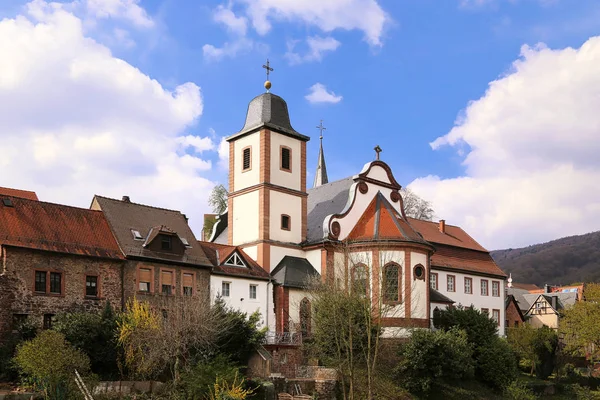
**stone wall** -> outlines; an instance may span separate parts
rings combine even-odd
[[[302,349],[298,346],[287,346],[265,345],[266,348],[272,356],[271,365],[271,373],[280,374],[288,378],[295,378],[298,367],[304,364]]]
[[[119,260],[105,259],[56,253],[12,247],[3,247],[3,275],[0,280],[0,338],[12,330],[13,320],[16,315],[23,315],[41,327],[45,314],[54,315],[58,313],[70,311],[100,311],[108,300],[116,308],[120,308],[122,296],[121,277],[121,269],[125,263]],[[34,292],[35,270],[61,272],[62,288],[61,294],[43,294]],[[85,296],[86,275],[98,275],[99,289],[99,296],[94,298]]]

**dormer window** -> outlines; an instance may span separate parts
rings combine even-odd
[[[132,229],[131,228],[131,232],[135,240],[142,240],[144,239],[140,232],[138,230]]]
[[[172,237],[170,236],[165,235],[161,235],[161,249],[164,250],[168,250],[168,251],[172,250]]]
[[[229,257],[225,262],[224,265],[240,267],[246,267],[245,263],[243,261],[240,256],[236,253],[235,253]]]
[[[246,171],[251,169],[251,147],[247,147],[242,150],[242,171]]]
[[[291,172],[291,150],[289,147],[281,146],[281,160],[280,169],[287,172]]]

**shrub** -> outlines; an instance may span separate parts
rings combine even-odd
[[[229,360],[223,355],[218,355],[211,361],[207,363],[201,363],[183,373],[179,385],[179,389],[185,394],[185,398],[190,399],[204,399],[209,395],[218,378],[232,383],[239,372],[238,368],[231,364]]]
[[[535,400],[539,397],[529,388],[527,386],[524,382],[520,381],[514,381],[509,385],[507,386],[504,393],[506,399],[511,400]]]
[[[105,379],[111,379],[115,378],[119,375],[118,362],[118,354],[116,337],[117,321],[111,305],[107,302],[102,314],[86,313],[71,313],[58,315],[53,325],[53,329],[65,335],[65,338],[75,347],[82,350],[90,357],[91,369]]]
[[[487,345],[497,337],[497,323],[490,318],[487,314],[471,307],[466,307],[458,306],[445,310],[440,310],[434,314],[433,322],[435,327],[439,329],[446,330],[455,327],[466,332],[468,340],[473,346],[473,349],[476,355],[480,348]]]
[[[429,393],[435,384],[456,379],[467,379],[472,377],[474,368],[471,346],[468,342],[467,335],[463,330],[451,329],[447,331],[440,331],[418,330],[413,333],[409,342],[402,347],[400,351],[401,360],[396,370],[396,374],[405,388],[414,393]]]
[[[74,380],[74,369],[83,375],[88,374],[90,367],[89,358],[80,350],[76,349],[67,342],[62,334],[51,330],[47,330],[40,333],[37,337],[18,346],[14,360],[24,378],[30,378],[37,390],[42,390],[46,399],[69,398],[70,393],[76,390]]]
[[[239,378],[237,372],[232,381],[219,377],[215,383],[210,394],[210,400],[244,400],[253,393],[253,390],[245,388],[245,378]]]
[[[536,376],[541,379],[547,379],[553,372],[556,362],[556,352],[558,345],[558,337],[555,331],[544,325],[542,328],[537,329],[532,345],[535,356],[535,361],[536,363],[535,368]]]
[[[37,331],[37,326],[29,319],[27,319],[18,325],[16,334],[11,335],[9,339],[0,346],[0,382],[5,382],[16,381],[18,378],[18,371],[12,360],[18,345],[27,340],[33,339],[36,335]]]
[[[504,339],[496,337],[480,349],[477,357],[476,378],[495,388],[501,389],[506,387],[517,378],[518,374],[517,361],[516,357],[509,345]]]

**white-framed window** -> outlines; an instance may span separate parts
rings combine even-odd
[[[464,290],[465,294],[472,294],[472,278],[468,277],[465,277],[464,280]]]
[[[221,295],[224,297],[229,297],[230,295],[230,287],[231,283],[229,282],[222,282],[222,286]]]
[[[501,296],[500,295],[500,285],[498,281],[492,281],[492,296],[497,297]]]
[[[246,267],[246,266],[242,259],[237,253],[234,253],[225,261],[224,265],[231,266],[242,267]]]
[[[493,309],[492,312],[492,318],[499,326],[500,322],[500,310],[498,309]]]
[[[488,296],[488,280],[482,279],[481,282],[481,295],[484,296]]]
[[[252,299],[257,299],[257,285],[255,285],[251,284],[249,287],[249,298]]]
[[[453,275],[447,275],[447,291],[450,292],[455,292],[455,276]]]
[[[438,274],[436,273],[430,273],[430,287],[437,290],[438,288]]]

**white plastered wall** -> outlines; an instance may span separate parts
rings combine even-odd
[[[270,200],[270,239],[281,242],[298,243],[302,242],[302,201],[301,197],[295,195],[269,190]],[[290,216],[290,231],[281,229],[281,216],[284,214]]]
[[[238,139],[234,142],[234,185],[233,192],[238,191],[245,188],[259,184],[260,177],[259,173],[260,169],[260,133],[257,132]],[[251,169],[244,172],[242,170],[242,156],[243,158],[242,150],[249,146],[251,147]],[[233,212],[236,212],[235,207]]]
[[[222,298],[228,306],[246,313],[250,314],[258,310],[261,314],[261,326],[274,326],[275,322],[271,312],[273,301],[273,293],[272,286],[269,281],[249,279],[212,274],[210,278],[211,290],[211,297],[213,304],[217,297],[222,294],[222,282],[230,282],[230,295]],[[257,285],[257,299],[249,299],[250,285]]]
[[[270,269],[272,272],[282,259],[286,256],[291,256],[295,257],[304,258],[306,253],[300,249],[295,249],[287,247],[282,247],[272,244],[271,243],[270,250]]]
[[[233,198],[233,246],[258,240],[259,236],[259,191],[252,191],[250,192]]]
[[[405,283],[407,279],[411,279],[411,275],[407,273],[408,270],[405,265],[405,252],[397,250],[391,251],[380,251],[379,262],[380,267],[379,270],[379,282],[383,284],[383,273],[385,265],[391,262],[396,263],[402,267],[401,291],[402,299],[401,303],[393,307],[385,306],[384,311],[385,317],[392,318],[405,318],[405,305],[407,296],[411,296],[413,293],[406,293],[406,288]],[[412,297],[410,301],[414,301]],[[382,289],[381,287],[380,292],[381,294]]]
[[[321,265],[322,259],[322,249],[317,249],[313,250],[310,250],[305,252],[305,257],[312,265],[319,274],[323,274],[322,273],[323,266]]]
[[[257,261],[258,249],[256,245],[253,246],[244,247],[243,250],[243,251],[254,260]]]
[[[485,277],[464,273],[451,271],[439,270],[432,266],[431,272],[438,274],[438,291],[444,295],[455,301],[454,305],[473,306],[477,309],[488,308],[491,318],[493,309],[500,310],[499,330],[499,334],[504,335],[505,327],[505,309],[504,305],[505,297],[505,281],[498,278]],[[447,275],[455,275],[455,292],[449,292],[447,289]],[[464,288],[464,281],[465,277],[472,278],[472,294],[466,294]],[[481,279],[488,280],[488,296],[481,296]],[[499,297],[492,296],[492,281],[499,281]]]
[[[301,190],[301,141],[275,132],[271,132],[271,166],[270,179],[273,184],[296,190]],[[291,148],[291,172],[284,171],[280,169],[281,160],[280,158],[281,146],[285,146]]]
[[[303,290],[294,288],[289,288],[289,305],[290,327],[290,331],[295,331],[300,322],[300,303],[305,297],[309,298],[309,293]],[[311,309],[312,312],[312,306]]]
[[[413,272],[414,268],[417,264],[421,264],[425,270],[426,269],[427,263],[427,255],[419,252],[411,251],[411,264],[409,274],[412,284],[411,311],[411,318],[416,318],[423,319],[427,318],[427,298],[428,282],[424,279],[415,279]],[[426,278],[428,275],[427,270],[425,274]]]

